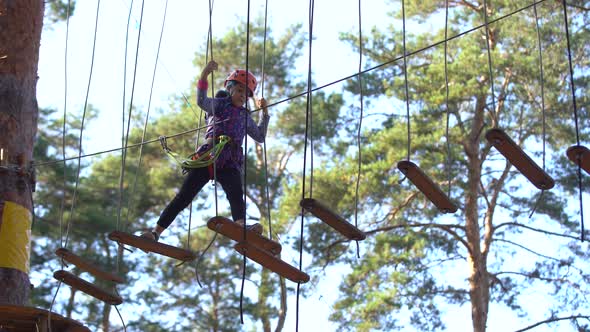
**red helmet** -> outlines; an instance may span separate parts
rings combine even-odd
[[[257,85],[257,81],[253,74],[248,71],[241,69],[237,69],[230,73],[226,79],[224,83],[224,87],[226,87],[229,81],[236,81],[243,84],[247,86],[250,94],[250,98],[253,95]]]

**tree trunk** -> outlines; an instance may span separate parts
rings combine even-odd
[[[271,332],[271,320],[268,300],[272,293],[268,291],[268,285],[272,283],[270,276],[270,271],[263,269],[260,276],[261,280],[260,283],[261,285],[258,289],[258,313],[260,320],[262,323],[262,332]]]
[[[70,288],[70,295],[65,309],[66,317],[71,318],[72,318],[72,314],[74,310],[76,294],[77,294],[77,290],[74,288]]]
[[[279,280],[280,286],[280,306],[278,319],[277,324],[276,330],[274,331],[279,332],[283,330],[286,318],[287,310],[287,291],[286,282],[284,278],[280,278]]]
[[[110,332],[110,319],[109,321],[111,310],[111,305],[104,302],[103,307],[102,324],[102,328],[103,332]]]
[[[0,0],[0,155],[1,159],[0,176],[0,250],[3,254],[0,258],[0,295],[0,303],[22,305],[26,303],[30,292],[29,269],[30,237],[32,203],[31,197],[33,178],[30,166],[32,160],[33,146],[36,132],[38,112],[36,97],[37,71],[40,41],[43,22],[44,8],[44,0]]]
[[[469,290],[472,312],[472,317],[473,331],[478,332],[485,332],[487,322],[489,298],[489,278],[488,278],[486,257],[482,252],[480,242],[480,231],[478,215],[479,209],[478,204],[479,190],[481,178],[481,166],[482,162],[479,153],[479,149],[481,133],[484,123],[483,119],[485,104],[485,96],[481,96],[478,100],[476,106],[475,114],[469,136],[464,146],[468,161],[468,187],[466,193],[465,215],[466,231],[467,238],[469,245],[468,263],[469,273]]]

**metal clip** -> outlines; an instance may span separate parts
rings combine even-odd
[[[167,140],[166,136],[159,136],[159,141],[162,147],[166,152],[170,152],[172,150],[168,148],[167,144]]]

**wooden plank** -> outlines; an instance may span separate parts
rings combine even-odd
[[[196,259],[196,254],[191,251],[179,248],[131,234],[119,231],[113,231],[108,236],[111,240],[131,246],[135,247],[148,252],[152,252],[183,261],[191,261]]]
[[[405,160],[398,162],[397,167],[442,213],[452,213],[456,212],[458,208],[440,188],[437,184],[430,179],[417,165],[410,161]]]
[[[300,201],[300,206],[318,218],[349,239],[358,241],[363,240],[367,237],[363,232],[327,207],[323,204],[316,200],[311,198],[305,198]]]
[[[85,271],[88,272],[98,278],[109,281],[117,283],[124,283],[124,279],[122,277],[109,272],[105,271],[86,261],[84,259],[65,248],[60,248],[55,251],[57,256],[61,258],[65,261],[72,264]]]
[[[281,260],[270,253],[255,246],[250,243],[241,242],[234,246],[235,250],[256,262],[266,268],[276,273],[285,278],[297,283],[307,283],[310,279],[309,275]]]
[[[114,305],[118,305],[123,302],[122,298],[116,295],[110,293],[100,288],[95,285],[84,280],[66,271],[62,270],[59,270],[53,273],[54,278],[72,287],[108,304]]]
[[[0,307],[0,326],[7,331],[16,332],[24,332],[37,331],[44,332],[48,331],[49,311],[42,309],[32,307],[2,304]],[[51,312],[51,327],[52,331],[85,332],[90,332],[90,329],[86,327],[82,324],[76,321]]]
[[[590,150],[584,146],[579,145],[575,145],[569,147],[566,152],[566,154],[570,161],[578,165],[583,169],[590,175]]]
[[[243,242],[244,239],[243,234],[243,225],[239,225],[227,218],[217,216],[208,220],[207,225],[208,228],[221,234],[237,242]],[[246,240],[254,245],[275,255],[279,255],[282,249],[280,244],[274,241],[252,231],[248,231],[247,234]]]
[[[485,135],[486,139],[513,165],[532,183],[538,188],[542,190],[547,190],[554,187],[554,180],[541,168],[501,129],[494,128],[487,131]]]

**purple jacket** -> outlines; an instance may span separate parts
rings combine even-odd
[[[225,146],[216,162],[216,169],[229,168],[233,168],[242,169],[244,158],[242,143],[247,133],[251,138],[260,143],[264,142],[270,117],[267,115],[262,115],[259,120],[258,124],[256,124],[246,108],[233,106],[231,102],[231,97],[223,98],[211,98],[207,97],[208,82],[199,80],[197,87],[197,105],[207,113],[207,127],[206,138],[217,137],[221,135],[225,135],[231,137],[231,142]],[[200,154],[212,147],[206,143],[198,148],[196,152]]]

